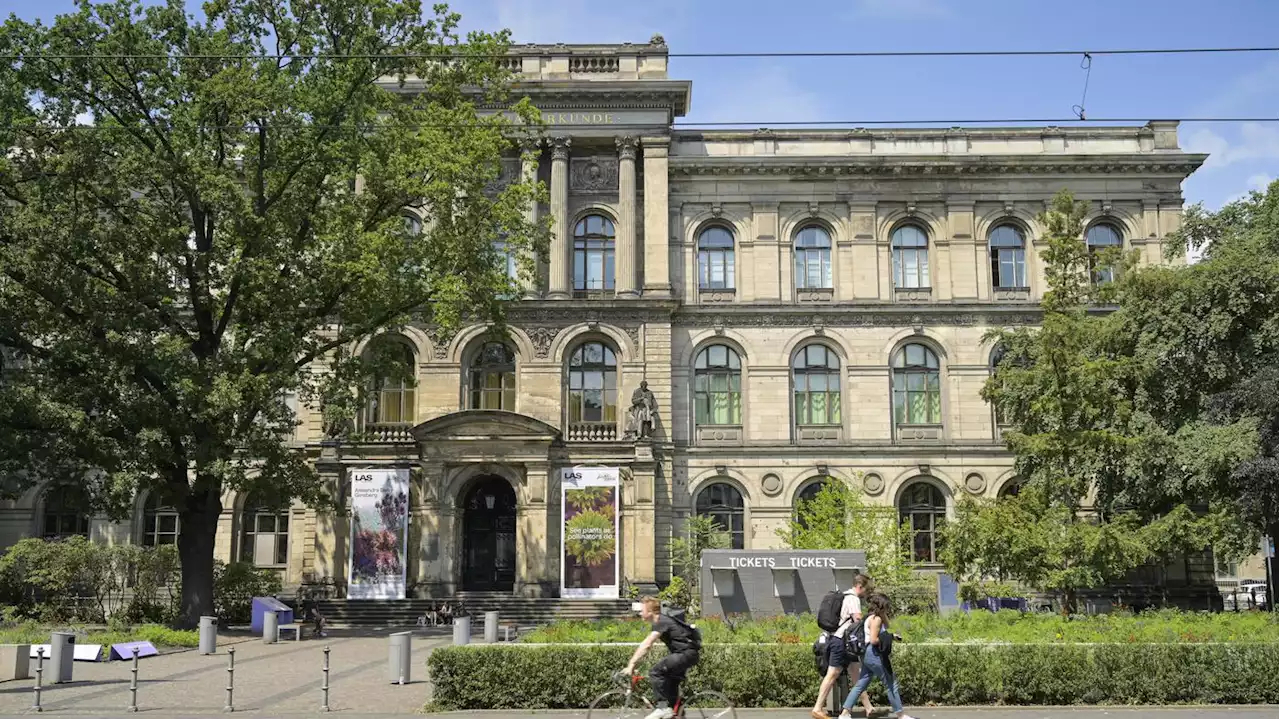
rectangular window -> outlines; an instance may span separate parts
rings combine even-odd
[[[831,262],[829,249],[801,249],[796,251],[795,268],[797,289],[831,289]]]
[[[1028,287],[1026,274],[1025,253],[1022,248],[1002,248],[997,251],[995,265],[996,287],[1014,289]]]

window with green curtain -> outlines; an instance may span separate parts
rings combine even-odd
[[[696,357],[694,371],[695,419],[697,426],[720,425],[741,425],[741,365],[740,358],[736,351],[726,345],[713,345],[703,349]]]
[[[815,344],[803,348],[795,355],[792,365],[795,420],[798,426],[823,425],[836,425],[841,423],[840,370],[839,358],[831,349],[823,345]]]
[[[927,347],[920,344],[909,344],[898,350],[893,359],[893,387],[895,424],[900,425],[941,425],[941,390],[938,357]]]
[[[516,388],[514,352],[502,342],[486,342],[476,353],[470,366],[470,408],[515,411],[515,398]]]

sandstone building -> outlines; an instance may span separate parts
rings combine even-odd
[[[1162,240],[1180,225],[1183,182],[1206,158],[1179,150],[1176,122],[1153,121],[1141,127],[891,128],[684,130],[672,125],[689,111],[691,83],[668,77],[667,47],[657,37],[650,44],[518,46],[509,63],[551,127],[536,173],[548,184],[554,236],[550,261],[511,312],[511,341],[493,344],[478,326],[448,334],[420,325],[390,337],[417,368],[417,386],[386,384],[361,419],[367,442],[325,442],[319,414],[302,406],[296,440],[340,487],[351,467],[411,467],[409,579],[412,595],[446,596],[463,589],[554,596],[560,584],[558,469],[589,464],[622,468],[621,573],[634,586],[662,585],[670,579],[669,541],[689,513],[713,514],[730,530],[735,547],[774,547],[795,503],[827,475],[856,484],[872,502],[898,507],[913,526],[915,558],[927,567],[935,558],[935,530],[961,496],[996,496],[1016,483],[993,410],[979,395],[994,358],[983,336],[990,328],[1036,323],[1045,282],[1038,212],[1063,187],[1091,205],[1086,243],[1136,250],[1144,262],[1162,262]],[[289,585],[344,577],[348,547],[345,522],[298,505],[283,513],[257,510],[252,497],[229,496],[219,536],[218,555],[280,568]],[[109,541],[172,542],[180,530],[176,515],[141,496],[132,522],[112,523],[69,512],[71,490],[38,488],[0,512],[0,540],[81,533]],[[622,436],[631,395],[643,379],[654,394],[659,414],[651,443]],[[512,159],[507,176],[535,170]]]

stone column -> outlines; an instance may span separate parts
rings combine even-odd
[[[636,224],[636,141],[634,137],[624,136],[616,139],[619,161],[619,221],[617,225],[616,244],[616,265],[615,292],[618,297],[637,297],[635,232]]]
[[[568,166],[570,138],[561,136],[552,138],[551,151],[552,159],[550,197],[550,210],[553,220],[550,253],[549,290],[548,297],[552,299],[568,299],[570,295],[570,256],[568,234]]]
[[[531,185],[537,183],[537,171],[540,146],[540,140],[536,138],[527,138],[521,141],[521,178],[524,183]],[[524,290],[523,295],[525,299],[535,299],[540,295],[539,276],[535,254],[530,250],[525,251],[526,256],[523,260],[530,267],[531,275],[524,279]],[[537,201],[531,203],[526,212],[526,220],[533,225],[537,224],[539,211]]]
[[[644,186],[644,292],[645,296],[668,297],[672,294],[669,265],[668,149],[670,138],[663,137],[643,138]]]
[[[525,481],[517,511],[517,564],[516,595],[528,597],[551,597],[555,595],[557,577],[549,571],[553,563],[550,554],[549,531],[559,528],[548,520],[552,505],[559,511],[559,503],[548,502],[548,480],[550,464],[542,462],[531,462],[525,464]],[[558,556],[554,563],[558,568]]]
[[[651,452],[645,452],[638,445],[636,460],[632,463],[631,482],[631,492],[622,495],[630,500],[623,508],[624,529],[623,538],[627,548],[623,558],[625,577],[643,593],[651,594],[657,590],[656,556],[657,552],[655,503],[654,496],[656,467]]]
[[[328,509],[317,517],[315,537],[315,571],[318,578],[329,577],[344,583],[346,579],[350,525],[350,520],[347,513],[350,509],[349,490],[345,483],[345,471],[338,446],[333,443],[323,443],[321,450],[321,456],[315,464],[322,483],[328,487],[337,501],[337,507]]]

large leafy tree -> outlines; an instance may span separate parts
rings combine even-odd
[[[425,18],[416,0],[211,0],[199,19],[185,14],[181,0],[146,8],[137,0],[88,4],[48,25],[9,18],[0,36],[0,144],[9,150],[0,159],[0,342],[11,361],[0,387],[0,469],[29,481],[83,477],[99,507],[117,510],[139,491],[151,492],[180,513],[181,624],[190,625],[212,610],[214,534],[225,489],[259,492],[276,501],[323,501],[325,493],[306,457],[284,441],[297,422],[282,397],[293,392],[312,404],[327,399],[330,418],[354,411],[348,387],[370,371],[372,365],[349,351],[359,340],[413,319],[447,325],[466,312],[501,322],[500,299],[514,291],[493,246],[499,239],[522,257],[541,247],[545,230],[528,222],[525,210],[540,190],[528,182],[496,187],[503,154],[514,150],[512,122],[535,123],[536,111],[506,99],[508,76],[497,63],[506,49],[506,34],[458,33],[459,17],[440,5]],[[411,82],[423,91],[410,97],[378,84],[379,78]],[[402,220],[403,208],[415,207],[424,221],[419,234]]]
[[[1131,397],[1144,416],[1140,429],[1144,450],[1132,468],[1122,494],[1129,504],[1158,511],[1191,497],[1229,513],[1245,527],[1227,554],[1235,556],[1256,546],[1257,535],[1277,538],[1277,376],[1280,291],[1278,287],[1278,184],[1274,182],[1263,192],[1255,192],[1212,213],[1197,205],[1189,209],[1168,247],[1168,252],[1200,251],[1202,260],[1186,267],[1154,267],[1135,273],[1121,287],[1120,308],[1113,316],[1107,351],[1132,357],[1139,369]]]
[[[1133,259],[1115,255],[1092,258],[1082,239],[1087,206],[1063,191],[1039,219],[1045,229],[1045,260],[1048,288],[1042,303],[1043,321],[1039,327],[995,331],[990,338],[1004,349],[1003,359],[982,392],[1012,427],[1004,436],[1024,483],[1014,507],[997,503],[965,508],[947,531],[946,567],[960,577],[1004,576],[1062,596],[1064,611],[1074,611],[1078,591],[1117,581],[1143,563],[1168,559],[1215,544],[1239,551],[1240,526],[1234,515],[1220,506],[1188,493],[1169,493],[1159,502],[1135,503],[1133,486],[1154,476],[1178,456],[1171,443],[1154,442],[1148,430],[1153,424],[1151,402],[1137,390],[1148,379],[1149,365],[1131,353],[1116,351],[1118,316],[1094,311],[1100,304],[1125,300],[1124,286],[1095,283],[1099,263],[1121,267],[1125,276],[1132,272]],[[1220,448],[1220,460],[1229,464],[1242,459],[1246,451],[1236,446]]]

